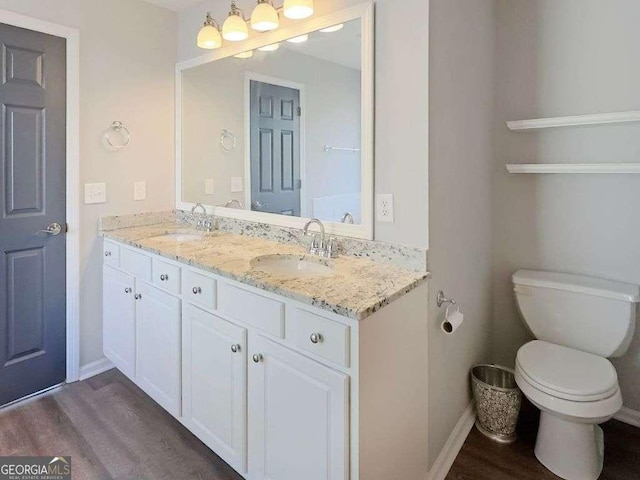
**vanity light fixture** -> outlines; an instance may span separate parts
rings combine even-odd
[[[222,35],[225,40],[232,41],[241,41],[248,38],[249,34],[246,22],[240,9],[236,5],[235,0],[232,0],[231,5],[231,10],[228,17],[223,24]]]
[[[321,29],[320,32],[325,33],[331,33],[336,32],[343,29],[344,25],[345,24],[339,24],[323,29]]]
[[[254,56],[254,52],[252,50],[248,50],[250,51],[243,52],[234,56],[235,58],[242,59],[246,59],[251,58]]]
[[[278,50],[280,45],[278,44],[280,43],[276,43],[274,44],[268,45],[263,47],[259,47],[258,50],[266,52],[272,52]]]
[[[286,40],[287,42],[296,44],[306,42],[310,36],[307,34],[299,36],[291,38]]]
[[[279,18],[278,13],[271,3],[271,0],[259,0],[251,15],[251,28],[260,32],[266,32],[278,28],[279,24]]]
[[[210,12],[208,12],[203,26],[199,32],[197,38],[197,44],[199,48],[206,49],[216,49],[222,47],[222,37],[218,25],[212,17]]]
[[[314,12],[314,4],[313,0],[284,0],[283,10],[284,16],[290,19],[302,19],[310,17]]]

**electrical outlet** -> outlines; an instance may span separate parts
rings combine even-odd
[[[215,192],[215,183],[213,178],[209,178],[211,179],[205,179],[205,195],[213,195]]]
[[[231,180],[231,192],[234,193],[238,193],[243,192],[243,177],[232,177]]]
[[[146,200],[146,182],[142,181],[139,181],[134,183],[134,201],[141,201]]]
[[[106,203],[106,190],[107,188],[106,183],[95,183],[91,184],[85,184],[85,204],[95,204]]]
[[[381,194],[377,195],[376,202],[376,220],[379,222],[394,223],[394,202],[392,194]]]

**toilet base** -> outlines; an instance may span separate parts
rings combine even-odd
[[[603,467],[604,453],[604,442],[602,429],[596,424],[570,422],[542,410],[534,454],[545,467],[558,476],[566,480],[595,480],[599,477]]]

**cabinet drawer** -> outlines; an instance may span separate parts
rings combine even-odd
[[[349,367],[349,355],[350,327],[325,318],[301,309],[296,309],[296,327],[295,342],[297,346],[345,367]]]
[[[160,288],[164,289],[172,293],[180,294],[181,276],[181,268],[172,264],[168,263],[156,258],[153,258],[152,265],[152,283]]]
[[[120,267],[120,247],[116,244],[105,239],[103,246],[104,260],[104,264],[116,267]]]
[[[220,308],[222,312],[230,317],[259,329],[275,337],[284,338],[284,317],[285,307],[284,303],[263,296],[223,282],[220,286]]]
[[[121,269],[133,275],[138,279],[148,282],[151,282],[152,274],[152,261],[151,257],[142,253],[126,248],[122,248],[120,252],[120,261]]]
[[[185,299],[190,302],[204,307],[211,310],[216,309],[216,280],[208,276],[189,269],[183,269],[182,292]]]

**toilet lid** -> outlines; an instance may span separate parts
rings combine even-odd
[[[578,350],[541,341],[535,340],[521,347],[517,355],[517,365],[525,375],[541,386],[548,393],[563,398],[574,400],[591,401],[605,398],[615,393],[618,387],[616,371],[612,364],[605,358]]]

